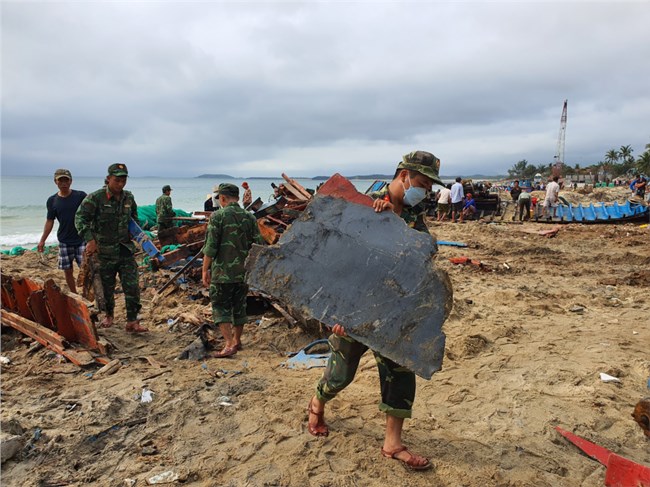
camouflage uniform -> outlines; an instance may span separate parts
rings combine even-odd
[[[253,243],[263,243],[255,217],[249,212],[240,207],[237,202],[233,202],[214,212],[210,217],[203,254],[212,258],[210,294],[214,324],[231,323],[235,326],[242,326],[247,322],[246,309],[246,298],[248,291],[248,287],[245,281],[245,271],[244,264]]]
[[[165,193],[157,198],[156,203],[156,209],[158,229],[160,231],[174,227],[172,219],[175,215],[172,205],[172,200],[170,196]]]
[[[329,345],[332,353],[325,370],[316,387],[316,396],[319,400],[327,402],[332,399],[353,381],[362,355],[367,351],[368,347],[348,336],[340,336],[333,333],[329,338]],[[379,372],[382,401],[379,405],[380,411],[398,418],[410,418],[415,397],[416,386],[415,375],[412,371],[373,351]],[[428,232],[424,219],[425,208],[421,203],[413,207],[405,206],[400,216],[410,227],[419,231]],[[418,171],[434,180],[438,184],[442,183],[437,176],[439,161],[433,155],[419,151],[404,156],[404,163],[399,164],[398,169],[418,170],[421,161],[416,159],[413,163],[413,156],[420,157],[424,154],[433,157],[433,164],[437,163],[435,173]],[[387,185],[380,190],[369,195],[374,199],[383,199],[391,201]]]
[[[135,321],[141,308],[137,265],[134,257],[135,247],[128,230],[128,221],[132,218],[139,224],[137,213],[137,205],[131,192],[123,190],[121,198],[117,199],[109,190],[107,185],[102,188],[90,194],[85,198],[77,211],[75,219],[75,225],[80,236],[87,242],[95,240],[98,247],[99,270],[104,292],[108,316],[113,316],[115,304],[114,293],[116,282],[116,274],[119,274],[125,297],[127,317],[127,321]]]

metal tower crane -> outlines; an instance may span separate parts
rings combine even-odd
[[[554,176],[561,176],[562,171],[562,167],[564,163],[565,149],[565,139],[567,119],[567,100],[565,100],[561,117],[559,134],[558,139],[556,154],[554,157],[555,161],[553,165],[552,172]]]

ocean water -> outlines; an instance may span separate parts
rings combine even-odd
[[[16,176],[1,176],[0,181],[0,249],[9,249],[20,246],[30,249],[36,246],[41,237],[46,218],[46,200],[58,190],[51,177],[39,176],[32,177]],[[213,186],[223,182],[228,182],[240,186],[244,179],[233,179],[223,180],[204,178],[165,178],[153,177],[143,178],[133,177],[128,179],[126,189],[133,193],[137,204],[141,206],[155,204],[155,200],[160,196],[163,185],[168,184],[174,189],[171,194],[174,208],[189,212],[202,211],[207,194],[211,193]],[[265,203],[272,199],[273,191],[271,183],[278,185],[285,181],[279,176],[277,179],[247,179],[254,198],[260,197]],[[90,193],[102,187],[104,178],[88,178],[81,177],[73,179],[72,188]],[[359,191],[364,192],[372,184],[372,180],[351,180]],[[295,178],[301,185],[314,190],[321,181]],[[58,222],[47,240],[48,245],[57,243],[56,234]]]

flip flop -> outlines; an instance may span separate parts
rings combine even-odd
[[[221,352],[216,352],[210,355],[210,357],[215,358],[226,358],[234,356],[237,352],[237,348],[235,347],[225,347],[225,348],[220,351]]]
[[[139,321],[134,321],[136,322],[128,322],[126,325],[126,331],[132,333],[140,333],[149,332],[148,328],[141,326]]]
[[[431,468],[432,466],[428,459],[419,455],[414,454],[408,450],[407,446],[403,446],[393,451],[387,451],[382,448],[381,452],[384,457],[397,460],[406,468],[417,471],[427,470]],[[395,456],[402,452],[409,454],[409,458],[406,460],[402,459]],[[426,463],[422,464],[417,463],[416,460],[417,457],[426,459]]]

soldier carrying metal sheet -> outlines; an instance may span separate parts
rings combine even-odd
[[[407,467],[414,470],[426,470],[432,466],[427,458],[410,452],[402,442],[401,436],[404,419],[411,417],[416,385],[415,373],[373,350],[379,371],[382,397],[379,409],[386,414],[386,426],[384,443],[381,452],[384,457],[395,459],[403,463]],[[429,152],[417,151],[404,156],[398,165],[393,181],[380,190],[370,195],[374,200],[373,205],[375,212],[392,211],[403,218],[411,227],[421,231],[427,231],[423,218],[423,209],[420,204],[434,183],[442,184],[439,175],[440,160]],[[317,385],[316,392],[308,404],[308,431],[315,436],[327,436],[330,432],[324,420],[325,404],[352,382],[362,355],[368,350],[367,346],[346,335],[343,325],[337,324],[333,327],[329,341],[332,352],[325,371]]]

